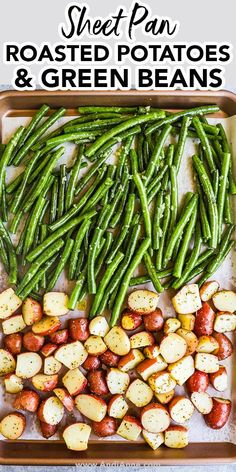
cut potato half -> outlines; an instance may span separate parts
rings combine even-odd
[[[143,408],[141,412],[141,421],[143,428],[149,432],[154,433],[158,433],[162,432],[166,430],[170,424],[170,416],[168,412],[164,406],[156,403],[150,403],[150,404]]]
[[[26,425],[26,421],[25,417],[22,413],[14,412],[7,415],[1,420],[0,425],[0,431],[2,435],[6,438],[10,440],[15,440],[19,439],[22,435],[25,429]]]
[[[57,360],[70,369],[74,369],[79,366],[83,364],[83,363],[86,359],[88,355],[88,353],[85,348],[83,344],[79,341],[75,341],[64,345],[61,345],[57,350],[54,355],[55,359]]]
[[[212,298],[214,305],[217,309],[218,311],[234,313],[236,310],[236,292],[229,290],[223,290],[215,293]]]
[[[143,379],[143,380],[147,381],[150,376],[157,372],[159,372],[165,370],[167,366],[167,364],[164,360],[160,354],[159,356],[153,359],[146,359],[139,364],[136,369],[139,374]]]
[[[70,370],[63,376],[62,381],[63,385],[65,386],[71,396],[77,395],[84,390],[87,385],[87,380],[86,378],[80,370],[79,368],[75,368],[75,369]]]
[[[208,281],[204,283],[200,289],[200,296],[202,301],[209,301],[213,296],[219,289],[219,283],[216,281]]]
[[[62,435],[68,449],[75,451],[83,451],[87,449],[88,447],[88,442],[91,432],[91,428],[88,424],[78,422],[71,425],[67,426],[64,430]]]
[[[2,329],[4,334],[7,335],[13,334],[22,331],[26,326],[23,317],[20,313],[19,315],[14,315],[9,318],[5,319],[2,323]]]
[[[143,430],[142,433],[145,440],[148,445],[154,450],[158,449],[164,442],[164,434],[162,433],[151,433],[145,430]]]
[[[187,343],[185,339],[181,336],[175,333],[171,333],[169,334],[163,338],[160,344],[160,352],[164,359],[167,363],[173,363],[177,361],[182,358],[186,354],[187,348]]]
[[[151,388],[143,381],[139,379],[135,379],[129,386],[126,392],[126,396],[135,406],[139,407],[143,407],[150,403],[153,397],[153,392]]]
[[[103,337],[109,332],[109,326],[107,321],[105,317],[103,316],[97,316],[91,320],[89,324],[89,330],[91,335],[93,335]]]
[[[159,295],[152,291],[139,289],[141,290],[136,290],[129,294],[128,299],[128,305],[129,309],[136,313],[143,315],[151,313],[157,308],[157,304],[159,299]]]
[[[140,364],[140,362],[144,360],[144,356],[140,350],[136,349],[131,349],[130,352],[121,358],[118,364],[118,368],[124,372],[128,372],[129,370],[133,369]]]
[[[130,350],[131,346],[130,345],[130,340],[127,334],[121,327],[117,326],[115,326],[108,332],[104,338],[104,341],[109,349],[115,354],[122,356],[127,355]]]
[[[199,289],[197,284],[190,284],[183,287],[172,299],[172,301],[175,311],[180,314],[187,314],[196,312],[197,310],[201,308],[202,304],[199,292]]]
[[[51,425],[55,425],[59,424],[63,417],[64,413],[64,407],[61,401],[55,396],[56,397],[52,396],[42,401],[40,405],[37,413],[39,420],[47,423]]]
[[[175,396],[169,404],[169,412],[172,419],[174,421],[181,424],[184,423],[189,420],[192,416],[194,412],[194,407],[190,400],[187,398],[183,396]]]
[[[17,296],[12,288],[8,288],[0,294],[0,319],[5,319],[11,316],[22,304],[22,300]]]
[[[22,391],[23,389],[23,380],[14,374],[12,373],[13,374],[8,374],[4,379],[4,381],[5,389],[7,393],[16,394]]]
[[[43,302],[43,310],[46,315],[59,317],[67,314],[69,310],[68,305],[68,301],[69,301],[68,297],[65,293],[59,292],[49,292],[45,294],[44,293]]]
[[[219,362],[217,356],[216,356],[212,354],[202,353],[197,353],[195,357],[195,368],[200,371],[207,373],[213,373],[218,371],[219,369]]]
[[[117,434],[124,438],[125,439],[131,441],[136,441],[141,433],[142,429],[140,422],[134,417],[129,415],[126,415],[123,419],[118,429],[117,430]]]
[[[14,372],[16,364],[15,360],[12,354],[8,351],[4,349],[0,349],[0,376],[3,376],[10,373]]]
[[[119,394],[115,394],[111,399],[108,404],[108,409],[107,411],[109,416],[119,419],[122,419],[126,414],[129,408],[129,407],[123,395]]]
[[[58,374],[62,367],[62,364],[58,360],[53,357],[55,356],[48,356],[50,357],[46,357],[44,361],[44,374],[49,375]]]
[[[216,390],[221,392],[226,390],[228,387],[228,377],[227,372],[225,366],[221,365],[220,365],[218,371],[210,374],[210,381],[212,385]]]
[[[188,444],[188,431],[186,427],[179,425],[171,425],[165,432],[165,439],[164,443],[167,447],[177,449],[186,447]]]
[[[224,333],[228,332],[235,331],[236,327],[236,315],[232,313],[222,312],[224,313],[219,312],[216,317],[215,319],[214,326],[214,330],[219,333]]]
[[[187,345],[186,354],[187,355],[191,355],[196,351],[198,344],[198,339],[194,332],[186,330],[187,329],[181,328],[179,329],[178,329],[176,333],[184,339]]]
[[[89,394],[80,394],[76,396],[75,400],[75,404],[76,408],[80,411],[80,413],[88,418],[93,421],[99,422],[100,421],[105,417],[107,410],[107,406],[105,401],[101,398],[97,396]]]
[[[167,393],[174,389],[176,385],[176,382],[167,371],[161,371],[163,372],[158,372],[152,375],[148,378],[148,382],[151,388],[154,392],[158,394]]]
[[[168,370],[170,373],[171,377],[175,380],[178,385],[183,385],[186,381],[194,372],[194,361],[192,357],[193,356],[187,356],[168,366]]]
[[[84,344],[84,346],[89,355],[99,356],[103,354],[107,349],[107,346],[103,340],[104,339],[100,336],[92,335],[88,337]]]
[[[130,339],[131,348],[142,348],[144,347],[153,345],[155,343],[155,339],[153,335],[149,332],[145,331],[141,331],[131,336]]]
[[[122,371],[117,368],[110,368],[107,375],[106,379],[108,388],[111,394],[121,394],[125,393],[128,387],[130,382],[130,378],[128,373]]]
[[[191,395],[191,400],[196,409],[202,414],[204,415],[210,413],[211,409],[212,411],[213,404],[212,399],[208,393],[206,392],[193,392]]]
[[[32,352],[25,352],[27,353],[22,353],[17,356],[16,369],[16,375],[21,378],[23,379],[27,379],[31,378],[37,374],[41,370],[42,366],[42,360],[39,354]]]

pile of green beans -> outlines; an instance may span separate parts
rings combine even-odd
[[[111,310],[111,327],[118,322],[128,288],[146,283],[151,281],[155,290],[160,293],[166,288],[172,287],[178,289],[196,277],[200,286],[221,264],[234,245],[233,236],[234,229],[231,202],[232,196],[236,193],[230,144],[221,124],[215,125],[207,123],[206,114],[220,111],[216,105],[208,105],[171,113],[161,109],[142,106],[134,107],[107,106],[95,107],[78,107],[78,116],[62,124],[54,125],[67,111],[63,108],[50,112],[49,105],[43,105],[35,114],[27,126],[18,128],[7,144],[0,144],[0,259],[9,277],[9,283],[15,285],[18,296],[24,299],[29,295],[38,299],[47,291],[54,289],[63,270],[73,286],[68,306],[73,310],[88,293],[91,299],[90,318]],[[197,151],[194,156],[189,156],[194,176],[195,191],[186,193],[183,203],[179,201],[178,176],[188,139],[194,139]],[[22,172],[10,183],[6,183],[7,170],[11,165],[24,167]],[[64,153],[66,143],[74,143],[75,153],[65,162]],[[12,243],[18,238],[17,246]]]

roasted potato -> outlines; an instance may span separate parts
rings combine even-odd
[[[124,311],[126,312],[123,312],[121,320],[121,325],[123,329],[128,330],[134,330],[138,328],[142,323],[142,316],[136,313],[134,313],[128,310]]]
[[[160,344],[160,352],[162,356],[167,363],[172,363],[176,362],[180,359],[186,354],[187,348],[187,343],[183,337],[175,333],[170,333],[169,335],[165,336],[162,340]]]
[[[61,327],[61,323],[58,317],[49,317],[44,316],[41,320],[37,322],[32,325],[32,329],[33,333],[44,336],[48,336],[56,331]]]
[[[109,349],[107,349],[100,357],[101,362],[107,366],[110,367],[117,367],[120,359],[120,356],[114,353]]]
[[[20,353],[22,348],[22,334],[20,333],[13,333],[15,334],[10,334],[5,336],[4,339],[4,345],[5,347],[11,354],[16,355]]]
[[[212,411],[213,404],[212,399],[207,392],[193,392],[191,395],[191,400],[193,404],[200,413],[204,415],[210,413],[211,409]]]
[[[172,302],[175,310],[178,314],[186,314],[193,313],[200,309],[202,305],[201,299],[200,298],[199,289],[197,284],[190,284],[181,288],[177,294],[172,298]]]
[[[91,320],[89,324],[89,331],[91,335],[93,335],[103,337],[107,334],[109,330],[109,326],[107,321],[105,317],[103,316],[97,316]]]
[[[79,410],[81,414],[93,421],[100,422],[106,416],[107,410],[107,406],[105,401],[100,397],[94,395],[88,394],[80,394],[76,396],[75,401],[75,405],[78,410]]]
[[[51,317],[54,316],[59,317],[64,315],[68,313],[69,310],[68,305],[68,301],[69,301],[68,297],[65,293],[59,292],[49,292],[44,294],[43,301],[43,310],[45,314]]]
[[[41,374],[36,374],[32,379],[32,384],[34,387],[36,389],[43,392],[47,392],[51,391],[56,388],[56,387],[58,383],[58,374],[51,375]]]
[[[54,393],[59,399],[62,403],[66,410],[69,412],[73,411],[74,405],[74,401],[72,397],[65,388],[55,388],[53,391]]]
[[[144,325],[146,330],[152,332],[160,331],[163,327],[164,323],[164,320],[163,315],[161,309],[157,308],[156,310],[151,313],[144,316],[143,319]]]
[[[89,355],[99,356],[103,354],[107,349],[107,346],[103,340],[103,338],[99,336],[91,335],[87,339],[84,344],[84,346],[86,350]]]
[[[219,290],[219,283],[216,281],[208,281],[204,283],[200,289],[200,295],[201,299],[203,302],[208,301],[212,298],[215,293]]]
[[[110,416],[118,419],[122,419],[126,414],[129,408],[129,407],[123,395],[119,394],[115,394],[117,395],[113,395],[108,404],[108,408],[107,411],[109,415]]]
[[[207,302],[203,302],[202,306],[198,311],[197,309],[195,320],[194,331],[198,338],[199,337],[205,335],[212,335],[214,328],[215,313]]]
[[[7,393],[15,394],[21,392],[23,389],[23,380],[15,375],[14,373],[9,373],[11,374],[7,374],[4,379],[4,383],[5,389]]]
[[[84,345],[79,341],[75,341],[70,343],[61,345],[60,346],[57,350],[54,355],[55,358],[69,369],[74,369],[79,366],[83,364],[83,363],[86,359],[88,355]]]
[[[192,357],[193,356],[186,356],[184,357],[178,361],[172,364],[168,365],[168,371],[170,372],[171,376],[176,382],[179,385],[183,385],[187,380],[194,372],[194,361]]]
[[[50,425],[44,422],[39,421],[39,423],[42,435],[44,438],[48,439],[54,435],[57,431],[58,429],[58,425]]]
[[[25,352],[27,353],[22,353],[17,356],[16,369],[16,375],[24,379],[27,379],[32,377],[38,373],[41,370],[42,366],[42,360],[38,353],[30,352]]]
[[[131,346],[130,345],[130,340],[126,333],[121,327],[117,326],[116,326],[112,328],[111,329],[104,338],[105,343],[110,350],[111,351],[115,354],[119,355],[120,356],[126,355],[130,350]]]
[[[38,393],[32,390],[26,389],[24,389],[19,393],[15,399],[13,404],[14,408],[27,411],[33,413],[37,411],[39,405],[40,399],[40,397]]]
[[[68,340],[68,329],[62,329],[53,333],[49,336],[51,343],[56,344],[63,344],[67,342]]]
[[[38,419],[43,422],[45,422],[53,426],[58,424],[61,422],[64,412],[64,407],[60,400],[57,397],[51,396],[41,402],[37,412]]]
[[[130,345],[132,349],[137,348],[139,349],[140,348],[144,347],[149,346],[155,343],[155,339],[153,335],[150,333],[146,331],[142,331],[132,335],[130,338]]]
[[[100,422],[92,421],[92,427],[93,431],[96,435],[100,437],[104,437],[111,436],[115,434],[118,427],[118,424],[116,419],[108,416],[105,416]]]
[[[75,368],[75,369],[70,370],[63,376],[62,381],[63,385],[65,386],[71,396],[77,395],[84,390],[87,385],[87,380],[86,378],[80,370],[79,368]]]
[[[26,426],[26,421],[25,416],[21,413],[17,412],[13,412],[3,417],[0,423],[0,433],[6,438],[10,440],[15,440],[20,438],[24,431]]]
[[[136,290],[129,294],[128,299],[128,306],[131,311],[135,313],[137,313],[141,315],[145,315],[153,312],[156,310],[158,301],[160,296],[156,293],[152,291],[144,289],[139,289],[141,290]]]
[[[230,290],[223,290],[215,293],[212,298],[214,305],[218,311],[222,312],[226,312],[233,313],[236,311],[236,292],[234,292]]]
[[[36,352],[40,351],[43,345],[45,340],[44,336],[34,334],[33,332],[29,331],[23,335],[23,345],[26,350],[32,352]]]
[[[5,335],[8,335],[20,332],[21,331],[26,327],[23,317],[21,314],[16,314],[2,321],[2,330]]]
[[[83,368],[88,371],[91,371],[99,369],[101,366],[101,361],[98,356],[88,355],[88,356],[85,361],[82,365]]]
[[[5,319],[9,317],[17,311],[17,310],[22,304],[22,300],[17,296],[12,288],[9,288],[0,293],[0,319]]]
[[[88,384],[89,388],[91,392],[97,395],[107,395],[109,392],[106,380],[106,372],[103,370],[93,370],[95,371],[90,371],[87,376]]]
[[[149,432],[154,433],[158,433],[162,432],[166,430],[170,424],[170,416],[167,410],[164,406],[157,403],[151,403],[144,407],[141,412],[141,422],[144,429]]]
[[[116,432],[118,435],[130,441],[134,441],[137,440],[142,430],[141,424],[140,423],[138,419],[133,416],[129,415],[125,415],[119,427]]]
[[[124,372],[128,372],[130,370],[135,368],[140,362],[144,360],[144,357],[141,351],[137,349],[131,349],[129,353],[124,356],[122,356],[118,364],[118,368]]]
[[[170,402],[168,406],[170,415],[173,421],[180,424],[184,423],[189,420],[192,416],[194,412],[194,407],[190,400],[184,396],[178,395],[173,398]]]
[[[121,394],[125,393],[127,389],[130,382],[130,378],[128,373],[122,371],[116,368],[110,368],[107,374],[106,381],[107,379],[107,385],[109,390],[111,394]]]
[[[22,308],[22,314],[26,325],[29,326],[33,325],[33,324],[38,322],[42,319],[43,313],[42,307],[40,303],[32,298],[28,297],[23,301]]]
[[[71,338],[75,341],[86,341],[89,336],[90,336],[89,327],[89,322],[87,318],[78,318],[74,319],[70,319],[69,322],[69,334]]]
[[[164,334],[168,335],[168,334],[176,332],[181,326],[181,323],[179,319],[177,318],[171,317],[167,319],[164,324]]]
[[[205,421],[207,425],[208,426],[213,429],[221,429],[227,422],[229,418],[231,410],[232,405],[230,400],[214,397],[212,398],[213,404],[213,408],[212,406],[211,412],[204,416]]]
[[[148,445],[154,450],[155,450],[161,446],[164,442],[164,434],[162,433],[151,433],[145,430],[143,430],[142,433],[145,440]]]
[[[188,378],[186,383],[187,389],[190,393],[195,392],[200,392],[198,393],[204,392],[206,391],[209,385],[209,376],[207,373],[200,371],[196,369],[192,375]]]
[[[232,343],[228,337],[225,334],[221,333],[213,333],[213,335],[216,340],[218,344],[218,346],[214,352],[212,353],[217,356],[219,360],[223,360],[227,358],[232,355],[233,351],[233,347]]]
[[[91,431],[91,427],[85,423],[81,423],[77,422],[66,427],[63,432],[63,438],[65,442],[68,449],[76,451],[83,451],[87,449],[88,445],[88,441]]]
[[[139,379],[134,379],[126,391],[126,398],[130,401],[137,407],[143,407],[150,403],[153,397],[153,392],[151,388],[143,381]]]
[[[210,381],[213,387],[217,390],[221,392],[226,390],[228,386],[228,379],[227,372],[225,366],[220,365],[218,371],[210,374]]]
[[[10,373],[14,372],[16,364],[15,360],[12,354],[8,351],[4,349],[0,349],[0,376],[3,376]]]
[[[143,380],[147,381],[148,379],[151,375],[164,370],[167,368],[167,364],[164,360],[160,354],[157,358],[151,359],[146,359],[144,360],[138,365],[136,370],[143,379]]]
[[[187,428],[181,425],[170,425],[164,434],[165,438],[164,445],[170,448],[183,448],[187,446],[188,444],[188,432]]]

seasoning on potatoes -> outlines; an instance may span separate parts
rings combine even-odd
[[[88,371],[91,371],[99,369],[101,366],[101,361],[98,356],[90,355],[89,355],[86,359],[84,363],[82,365],[83,368]],[[103,356],[105,354],[104,352]]]
[[[123,329],[128,330],[134,330],[139,327],[142,323],[143,320],[142,319],[141,315],[125,310],[127,311],[123,312],[121,320],[121,325]]]
[[[33,332],[29,331],[23,335],[23,345],[26,350],[32,352],[38,352],[42,348],[45,339],[44,336],[34,334]]]
[[[213,429],[220,429],[225,426],[229,418],[231,410],[232,405],[230,400],[224,399],[222,398],[212,397],[213,405],[212,409],[210,413],[204,416],[205,421],[207,425],[208,426]]]
[[[141,315],[145,315],[151,313],[156,310],[158,301],[159,299],[159,295],[152,291],[139,289],[141,290],[136,290],[129,294],[127,303],[130,310]]]
[[[70,319],[69,322],[69,333],[71,338],[75,341],[86,341],[89,336],[90,336],[89,327],[89,322],[87,318],[78,318],[74,319]]]
[[[36,412],[40,401],[40,397],[38,393],[32,390],[26,389],[24,389],[19,393],[15,399],[13,404],[14,408],[27,411],[30,412]]]
[[[156,310],[151,313],[144,316],[143,319],[144,325],[146,330],[152,332],[160,331],[163,327],[164,323],[163,315],[161,309],[157,308]]]
[[[21,352],[22,344],[22,334],[20,333],[15,333],[7,335],[4,338],[4,345],[5,347],[11,354],[16,355],[20,353]]]
[[[106,378],[106,372],[103,370],[93,370],[95,371],[90,371],[87,376],[87,377],[89,388],[91,392],[96,394],[97,395],[107,395],[109,392],[107,385]]]
[[[23,302],[22,307],[22,314],[26,325],[29,326],[33,325],[33,324],[38,322],[42,319],[43,313],[42,307],[40,303],[32,298],[31,297],[27,297]]]
[[[213,333],[214,327],[215,313],[207,302],[203,302],[202,306],[198,311],[197,309],[195,320],[194,331],[198,338],[199,337],[205,335],[210,335]]]
[[[59,330],[49,335],[51,343],[56,344],[62,344],[67,342],[68,338],[68,330],[66,329],[61,329],[63,330]]]
[[[219,360],[223,360],[227,358],[232,355],[233,351],[233,345],[229,338],[224,334],[222,333],[213,333],[213,336],[216,340],[218,344],[218,346],[213,353],[213,354],[217,356]]]
[[[93,431],[97,436],[102,437],[106,437],[111,436],[115,434],[118,427],[118,424],[116,419],[108,416],[105,416],[100,422],[92,421],[92,427]]]
[[[107,366],[110,367],[117,367],[120,359],[120,356],[114,353],[109,349],[107,349],[100,357],[101,362]]]
[[[209,375],[196,369],[192,375],[188,378],[186,383],[187,389],[190,393],[195,392],[205,392],[207,389],[209,385]]]
[[[0,431],[2,435],[6,438],[10,440],[15,440],[19,438],[23,433],[25,429],[26,425],[26,421],[25,416],[21,413],[17,412],[13,412],[3,417],[0,423]]]
[[[44,422],[40,421],[39,422],[39,423],[42,435],[44,438],[48,439],[54,435],[57,431],[58,429],[58,425],[50,425]]]
[[[200,296],[203,302],[204,301],[209,301],[213,296],[219,289],[219,283],[216,281],[207,281],[201,286],[200,291]]]

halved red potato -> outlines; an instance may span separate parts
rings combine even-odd
[[[151,313],[144,316],[143,319],[144,325],[146,330],[150,332],[156,332],[160,331],[163,327],[164,323],[164,320],[162,312],[160,308],[157,308],[156,310]]]
[[[33,325],[33,324],[38,322],[42,319],[43,313],[42,307],[40,303],[32,298],[28,297],[23,301],[22,308],[22,314],[26,325],[29,326]]]
[[[149,290],[143,289],[139,289],[141,290],[136,290],[129,294],[127,302],[128,306],[130,310],[141,315],[145,315],[153,312],[157,308],[157,304],[159,299],[159,295],[155,292]]]
[[[88,384],[90,392],[95,394],[98,395],[107,395],[109,392],[106,380],[106,371],[104,370],[93,370],[95,371],[90,371],[87,376]]]
[[[34,334],[33,332],[29,331],[23,335],[23,345],[26,350],[32,352],[38,352],[42,348],[45,339],[44,336]]]
[[[178,318],[181,324],[181,328],[189,331],[193,331],[194,330],[195,320],[195,316],[192,314],[178,314]]]
[[[45,392],[52,391],[57,386],[58,382],[58,374],[51,375],[41,374],[37,374],[31,379],[33,384],[34,388],[40,391]]]
[[[183,328],[179,328],[176,333],[184,339],[187,345],[186,355],[191,355],[196,351],[198,344],[198,339],[196,335],[195,335],[193,331],[189,331]]]
[[[57,350],[54,355],[55,359],[57,360],[70,369],[74,369],[79,366],[83,364],[83,363],[86,359],[88,355],[88,354],[83,344],[79,341],[75,341],[64,345],[61,345]]]
[[[229,290],[223,290],[215,293],[212,298],[214,305],[218,311],[233,313],[236,311],[236,292]]]
[[[99,336],[93,335],[92,335],[85,341],[84,346],[89,355],[93,355],[97,356],[101,355],[107,350],[107,346],[103,340],[103,338]]]
[[[116,434],[116,431],[118,427],[118,423],[116,419],[108,416],[106,416],[99,422],[92,421],[92,428],[94,433],[99,437],[106,437],[111,436]]]
[[[50,425],[44,422],[39,421],[39,423],[41,431],[43,437],[47,439],[51,437],[56,433],[58,429],[58,425]]]
[[[24,410],[33,413],[37,411],[39,405],[40,399],[40,397],[38,393],[32,390],[26,389],[24,389],[19,393],[15,399],[13,404],[14,408]]]
[[[82,365],[83,368],[88,371],[91,371],[99,369],[101,366],[101,362],[98,356],[95,356],[89,355],[86,359],[84,363]]]
[[[130,382],[130,378],[128,373],[122,371],[117,368],[110,368],[108,372],[106,380],[107,380],[107,385],[109,390],[111,394],[121,394],[125,393],[128,387]]]
[[[107,411],[109,416],[119,419],[122,419],[126,414],[129,408],[129,407],[123,395],[119,394],[115,394],[110,400],[108,404],[108,408]]]
[[[37,412],[37,417],[38,415],[39,420],[47,423],[51,425],[55,425],[59,424],[63,417],[64,413],[64,407],[62,403],[57,397],[52,396],[42,401]]]
[[[92,319],[89,324],[89,330],[91,335],[93,335],[103,337],[109,332],[109,326],[107,321],[105,317],[99,315]]]
[[[214,388],[219,391],[225,391],[228,387],[228,379],[227,372],[225,366],[221,365],[220,365],[218,371],[210,374],[210,381]]]
[[[166,336],[161,340],[160,347],[160,352],[164,359],[167,363],[173,363],[177,361],[182,358],[186,354],[187,348],[187,343],[183,337],[175,333],[170,333],[170,334]]]
[[[206,391],[209,385],[209,375],[196,369],[192,375],[188,379],[186,383],[187,389],[190,393],[195,392],[200,392],[198,393],[204,392]]]
[[[71,396],[77,395],[84,390],[87,385],[87,379],[79,369],[80,368],[77,368],[70,370],[63,376],[62,381],[63,385],[65,386]]]
[[[61,292],[49,292],[44,294],[43,301],[43,310],[46,315],[59,317],[67,314],[69,310],[68,305],[68,301],[69,301],[68,297],[65,293]]]
[[[114,326],[106,335],[104,338],[104,340],[107,346],[113,353],[118,355],[121,356],[125,355],[129,352],[131,347],[130,344],[130,340],[126,333],[122,328],[118,326]]]
[[[53,333],[48,337],[50,337],[50,341],[54,344],[62,344],[67,342],[68,340],[69,332],[68,334],[68,329],[62,329]]]
[[[51,343],[47,343],[45,344],[44,344],[40,351],[43,355],[43,356],[48,357],[55,352],[58,347],[58,345],[56,344]]]
[[[143,380],[147,381],[150,376],[157,372],[159,372],[165,370],[167,366],[167,364],[164,360],[160,354],[157,358],[151,359],[146,359],[140,363],[137,367],[137,371],[143,379]]]
[[[0,293],[0,319],[5,319],[12,315],[22,304],[22,300],[17,296],[12,288],[9,288]]]
[[[32,377],[38,373],[41,370],[42,366],[42,360],[38,353],[31,352],[25,352],[27,353],[22,353],[17,356],[16,367],[16,375],[24,379],[27,379]]]
[[[13,333],[15,334],[10,334],[5,336],[4,339],[4,345],[5,347],[11,354],[16,355],[20,353],[21,352],[22,344],[22,334],[20,333]]]
[[[49,375],[51,375],[58,374],[58,373],[62,367],[62,364],[58,360],[53,357],[55,356],[48,356],[50,357],[46,357],[44,361],[44,374]]]
[[[123,329],[128,330],[134,330],[139,327],[142,323],[142,316],[136,313],[126,310],[127,311],[123,312],[121,320],[121,325]]]
[[[166,320],[164,324],[164,334],[168,335],[168,334],[176,332],[181,326],[181,323],[179,319],[174,317],[171,317]]]
[[[135,379],[129,386],[126,392],[126,396],[128,400],[132,402],[135,406],[139,407],[143,407],[150,403],[153,397],[153,392],[151,388],[143,381],[139,379]]]
[[[225,399],[221,398],[213,397],[212,400],[213,401],[213,405],[212,409],[210,413],[204,416],[205,421],[207,425],[208,426],[213,429],[220,429],[225,426],[229,418],[231,410],[232,405],[230,400]]]
[[[9,318],[5,319],[2,323],[2,330],[5,335],[8,335],[16,333],[23,330],[26,326],[22,315],[20,314],[16,314],[18,315],[14,315]]]
[[[208,373],[213,373],[218,371],[219,369],[219,362],[217,356],[216,356],[212,354],[202,353],[197,353],[195,357],[195,368],[203,372]]]
[[[149,432],[153,433],[157,433],[162,432],[166,430],[170,424],[170,416],[167,410],[164,406],[157,403],[150,403],[150,404],[144,407],[141,412],[141,422],[144,429]]]
[[[74,401],[72,397],[65,388],[55,388],[53,391],[54,393],[61,402],[66,409],[66,410],[70,412],[73,411],[74,405]]]
[[[146,331],[142,331],[132,335],[130,338],[130,342],[131,348],[140,348],[144,347],[149,346],[155,343],[155,339],[153,335],[150,333]]]
[[[222,333],[213,333],[214,338],[215,338],[218,343],[218,348],[212,353],[217,356],[219,360],[223,360],[227,358],[232,355],[233,351],[233,345],[229,338],[224,334]]]
[[[169,412],[172,419],[174,421],[177,423],[184,423],[189,420],[192,416],[194,412],[194,407],[191,401],[187,398],[179,395],[179,396],[174,397],[169,404]]]
[[[154,344],[153,345],[145,347],[143,351],[144,354],[146,358],[151,359],[157,358],[158,357],[160,353],[160,349],[158,345]]]
[[[193,392],[191,395],[191,400],[196,409],[202,414],[204,415],[210,413],[211,409],[212,411],[213,403],[212,399],[210,396],[207,392]]]
[[[223,333],[228,332],[235,331],[236,327],[236,315],[232,313],[226,312],[218,312],[217,315],[215,319],[214,326],[214,330],[219,333]]]
[[[200,289],[200,296],[202,301],[209,301],[213,296],[219,289],[220,284],[216,281],[208,281],[204,283]]]
[[[219,346],[217,340],[212,336],[201,336],[198,340],[198,345],[196,349],[197,352],[204,353],[213,353]]]
[[[192,357],[193,356],[187,356],[168,366],[168,370],[170,373],[171,377],[175,380],[178,385],[183,385],[186,381],[194,372],[194,361]]]
[[[7,374],[12,373],[15,369],[16,363],[14,358],[12,354],[8,351],[4,349],[0,349],[0,376],[3,376]]]
[[[86,339],[90,336],[89,327],[89,323],[88,319],[83,317],[83,318],[70,319],[69,322],[69,333],[71,338],[75,341],[86,341]]]
[[[118,364],[118,368],[124,372],[128,372],[130,370],[135,368],[140,362],[144,360],[144,356],[140,350],[136,349],[131,349],[130,352],[121,358]]]
[[[91,427],[84,423],[80,423],[78,422],[71,425],[67,426],[64,430],[62,435],[68,449],[75,451],[83,451],[87,449],[88,447],[88,443],[89,437],[91,433]]]
[[[148,378],[148,382],[150,386],[155,393],[167,393],[174,389],[176,385],[176,382],[167,371],[161,371],[163,372],[158,372],[152,375]]]
[[[61,323],[58,317],[48,317],[44,316],[41,320],[37,322],[32,325],[32,329],[33,333],[41,335],[49,335],[56,331],[61,327]]]
[[[88,394],[80,394],[76,396],[75,400],[75,404],[76,408],[80,411],[80,413],[88,418],[93,421],[100,421],[106,416],[107,410],[107,406],[105,401],[100,397],[94,395]]]
[[[180,314],[186,314],[193,313],[200,309],[202,305],[202,304],[199,293],[199,289],[197,284],[190,284],[183,287],[172,299],[172,303],[176,312]]]
[[[160,403],[164,405],[169,403],[172,399],[174,397],[175,391],[174,389],[170,391],[170,392],[162,394],[158,394],[154,392],[154,394],[157,399]]]
[[[15,440],[20,438],[24,431],[26,426],[26,421],[25,416],[21,413],[15,412],[13,412],[3,417],[0,423],[0,433],[6,438],[10,440]]]
[[[164,443],[166,447],[173,448],[183,448],[187,446],[188,444],[188,430],[186,427],[179,425],[170,425],[164,434],[165,434],[165,439]]]
[[[136,417],[129,415],[125,415],[116,433],[120,436],[127,440],[132,441],[136,441],[141,433],[142,429],[141,425],[137,418],[134,418]]]
[[[196,312],[194,330],[195,334],[199,337],[205,335],[210,335],[213,333],[214,325],[215,313],[212,309],[208,302],[203,302],[202,307]]]
[[[23,389],[23,383],[22,379],[18,377],[13,373],[9,374],[7,374],[4,379],[4,384],[6,392],[9,393],[15,394],[21,392]]]
[[[100,357],[101,362],[107,366],[110,367],[117,367],[120,359],[120,356],[114,353],[109,349],[107,349]]]
[[[145,440],[148,445],[154,450],[158,449],[164,442],[164,434],[162,433],[151,433],[145,430],[143,430],[142,433]]]

